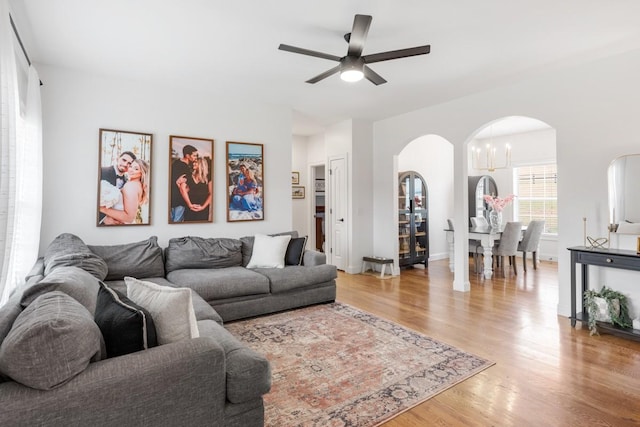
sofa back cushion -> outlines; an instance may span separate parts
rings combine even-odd
[[[100,281],[83,269],[76,267],[60,267],[36,283],[26,288],[22,294],[21,304],[24,309],[31,304],[35,299],[44,294],[54,291],[60,291],[72,297],[81,304],[93,315],[95,310]]]
[[[76,267],[60,267],[36,283],[27,287],[22,294],[21,301],[22,308],[26,308],[38,297],[46,293],[54,291],[60,291],[72,297],[81,304],[93,315],[95,310],[100,281],[83,269]]]
[[[228,238],[207,238],[189,236],[170,239],[165,252],[165,268],[167,273],[180,269],[219,268],[238,266],[242,264],[242,244],[240,240]]]
[[[104,280],[108,271],[107,263],[100,257],[93,253],[83,241],[78,237],[69,233],[63,233],[54,239],[44,252],[44,276],[49,274],[59,267],[78,267],[88,272],[99,280]]]
[[[101,333],[91,314],[80,303],[62,292],[53,291],[42,295],[32,302],[16,319],[11,330],[0,346],[0,371],[14,380],[31,388],[42,390],[50,390],[67,382],[85,369],[92,360],[97,360],[101,358],[103,341]]]
[[[162,250],[158,244],[156,235],[148,239],[138,242],[116,245],[89,245],[88,248],[95,254],[105,261],[108,268],[108,272],[106,276],[105,280],[123,280],[125,276],[130,276],[140,278],[163,277],[165,274]]]

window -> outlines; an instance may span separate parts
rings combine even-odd
[[[514,169],[517,195],[516,202],[516,217],[526,226],[531,220],[545,220],[545,227],[543,233],[548,234],[557,235],[558,230],[557,207],[557,164],[547,164],[545,165],[540,165],[520,167]]]

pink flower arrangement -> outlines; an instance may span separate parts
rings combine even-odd
[[[503,198],[496,196],[484,195],[484,200],[490,207],[498,212],[502,212],[504,208],[512,202],[515,196],[512,194]]]

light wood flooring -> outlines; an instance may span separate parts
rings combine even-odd
[[[608,335],[590,336],[586,326],[572,328],[568,318],[557,315],[558,281],[556,263],[544,262],[534,271],[529,264],[526,275],[518,258],[518,276],[508,272],[506,278],[499,276],[487,281],[470,271],[471,291],[466,293],[452,291],[453,274],[449,272],[447,260],[431,262],[428,269],[404,269],[399,278],[381,279],[367,275],[351,275],[340,273],[337,282],[337,300],[393,321],[431,337],[495,362],[495,365],[387,422],[384,427],[430,426],[640,426],[640,343]]]

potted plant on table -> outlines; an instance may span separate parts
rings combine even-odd
[[[596,323],[599,321],[604,322],[608,322],[623,328],[629,328],[633,325],[628,312],[627,298],[624,294],[603,286],[600,291],[592,290],[588,290],[584,292],[584,309],[588,316],[588,320],[587,324],[590,331],[590,335],[598,334]]]

